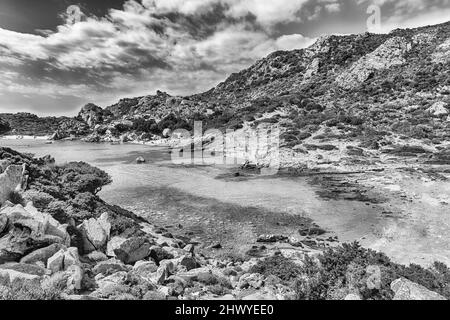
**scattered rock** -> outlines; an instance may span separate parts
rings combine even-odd
[[[395,280],[391,284],[391,289],[394,291],[395,295],[393,300],[446,300],[446,298],[422,286],[403,278]]]
[[[41,262],[47,265],[47,260],[63,248],[64,247],[60,244],[53,244],[44,248],[38,249],[32,252],[24,257],[20,260],[21,263],[32,264],[34,264],[38,262]]]
[[[84,221],[80,228],[83,236],[84,244],[84,251],[87,253],[94,251],[101,250],[106,246],[109,236],[111,225],[108,221],[108,214],[104,213],[98,220],[93,218]]]
[[[142,164],[146,162],[145,158],[144,158],[141,156],[137,158],[136,161],[137,164]]]
[[[115,249],[114,248],[114,253],[116,257],[126,264],[133,264],[138,261],[147,258],[150,254],[150,249],[151,245],[148,239],[144,237],[132,237],[123,242]]]

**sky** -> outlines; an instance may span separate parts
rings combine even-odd
[[[450,0],[110,0],[0,0],[0,112],[31,112],[40,115],[75,115],[84,104],[91,102],[104,107],[116,102],[121,98],[148,95],[160,90],[175,95],[186,95],[206,91],[227,78],[231,73],[240,71],[274,51],[300,49],[313,44],[321,35],[369,32],[388,32],[396,28],[415,27],[446,22],[450,16]]]

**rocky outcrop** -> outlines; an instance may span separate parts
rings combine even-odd
[[[429,290],[422,286],[403,278],[402,279],[398,279],[391,283],[391,288],[395,294],[393,300],[447,300],[446,298],[434,292]]]
[[[437,63],[448,63],[450,60],[450,39],[447,39],[447,40],[438,46],[432,56],[433,57],[433,61]]]
[[[337,77],[336,82],[339,86],[345,89],[352,89],[357,87],[367,80],[373,73],[379,71],[404,64],[406,62],[405,55],[411,48],[411,44],[404,38],[400,37],[394,37],[389,39],[382,45],[373,52],[363,57],[351,66],[349,70],[345,71],[341,75]]]
[[[8,163],[4,163],[0,168],[0,206],[6,201],[8,200],[11,192],[20,190],[26,183],[26,165],[8,165],[4,171],[2,171],[1,167],[5,167]]]
[[[83,107],[79,113],[78,117],[82,119],[90,128],[94,128],[96,124],[101,124],[103,120],[103,114],[104,110],[101,108],[93,104],[88,104]]]
[[[49,215],[40,212],[30,204],[25,207],[18,205],[4,207],[0,212],[0,216],[6,217],[8,224],[6,230],[3,231],[3,235],[0,239],[0,263],[18,261],[36,250],[55,244],[68,246],[70,243],[70,237],[66,230],[67,226],[61,224]],[[25,259],[26,260],[36,262],[40,260],[36,257]],[[45,253],[40,252],[43,261],[46,258]]]

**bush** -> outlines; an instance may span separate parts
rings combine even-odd
[[[274,256],[258,261],[258,263],[251,268],[250,273],[258,273],[266,276],[274,275],[285,281],[290,281],[298,277],[302,272],[302,267],[296,264],[289,259],[282,256]]]

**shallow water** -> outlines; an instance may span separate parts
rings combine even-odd
[[[342,242],[359,241],[368,247],[377,241],[393,222],[379,214],[385,209],[377,205],[370,205],[361,202],[338,200],[327,201],[317,196],[315,192],[317,187],[310,185],[305,178],[272,177],[239,181],[229,181],[217,179],[219,175],[229,172],[230,166],[189,166],[173,165],[167,148],[128,144],[115,145],[107,144],[92,144],[80,142],[59,142],[49,145],[42,141],[8,140],[0,140],[0,146],[9,146],[19,151],[33,153],[37,156],[52,155],[59,164],[71,161],[85,161],[106,171],[113,177],[113,183],[102,190],[100,196],[109,203],[116,204],[142,215],[157,224],[164,226],[181,225],[183,229],[210,243],[219,242],[231,249],[236,250],[253,244],[258,234],[274,234],[295,235],[302,217],[310,218],[321,227],[329,231],[331,235],[337,235]],[[398,250],[392,250],[394,244],[380,248],[401,262],[421,262],[422,252],[414,252],[415,248],[410,248],[407,256]],[[138,156],[143,156],[148,162],[140,165],[134,162]],[[419,249],[426,252],[426,248]]]

